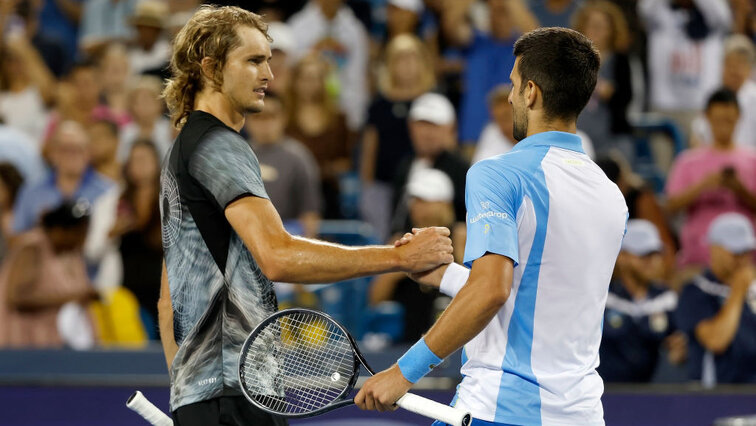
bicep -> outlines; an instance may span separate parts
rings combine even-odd
[[[263,198],[251,196],[246,196],[232,202],[225,208],[225,215],[229,223],[241,238],[261,267],[273,252],[275,248],[289,237],[283,226],[282,220],[270,200]]]
[[[487,253],[473,262],[470,274],[470,281],[485,283],[487,288],[494,292],[503,292],[504,296],[508,297],[511,291],[514,263],[512,259],[506,256],[492,253]]]

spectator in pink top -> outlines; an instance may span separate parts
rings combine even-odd
[[[711,146],[691,149],[680,154],[673,164],[667,182],[666,192],[668,197],[667,208],[671,213],[684,212],[685,218],[680,234],[680,250],[678,254],[678,266],[706,265],[708,258],[706,233],[710,224],[718,215],[728,212],[738,212],[753,219],[756,208],[756,151],[736,146],[733,140],[734,130],[740,114],[736,94],[728,89],[722,89],[712,94],[708,101],[705,114],[712,130],[713,142]]]

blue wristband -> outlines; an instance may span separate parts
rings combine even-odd
[[[420,379],[427,374],[434,368],[441,363],[442,359],[437,356],[430,350],[425,342],[423,337],[405,353],[397,362],[397,364],[403,376],[412,383],[416,383]]]

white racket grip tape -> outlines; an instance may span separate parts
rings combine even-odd
[[[471,422],[471,416],[469,412],[442,404],[437,402],[411,393],[407,393],[396,402],[396,405],[404,409],[429,418],[435,419],[452,426],[468,426]]]
[[[140,415],[153,426],[173,426],[173,422],[171,418],[149,401],[140,391],[136,391],[127,401],[126,406]]]

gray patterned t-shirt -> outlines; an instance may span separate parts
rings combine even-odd
[[[262,182],[258,160],[250,147],[240,135],[211,115],[200,111],[193,111],[164,161],[161,179],[161,210],[164,251],[174,315],[174,336],[179,348],[171,368],[171,410],[193,403],[225,395],[241,393],[237,375],[237,363],[241,346],[248,335],[259,322],[278,308],[271,281],[264,275],[249,251],[225,218],[224,210],[229,203],[246,196],[268,198]]]

